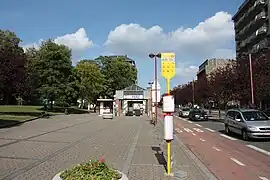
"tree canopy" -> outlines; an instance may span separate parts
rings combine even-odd
[[[112,98],[116,90],[123,89],[137,82],[137,69],[132,66],[128,61],[127,57],[107,56],[101,56],[96,59],[83,59],[75,66],[72,65],[72,51],[66,46],[57,44],[51,38],[45,41],[37,48],[29,48],[25,50],[20,46],[21,40],[17,37],[15,33],[5,30],[0,30],[0,104],[15,104],[18,97],[23,98],[25,104],[41,104],[46,99],[52,103],[54,102],[59,105],[67,105],[76,104],[78,99],[86,99],[89,103],[94,102],[101,96],[106,96]]]

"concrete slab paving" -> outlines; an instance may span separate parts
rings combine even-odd
[[[163,140],[163,127],[161,123],[154,127],[150,125],[147,117],[117,117],[112,120],[104,120],[95,114],[78,115],[56,116],[48,119],[42,119],[23,124],[4,131],[0,131],[0,179],[33,180],[37,179],[50,180],[57,173],[65,169],[86,161],[90,159],[95,159],[104,156],[106,162],[115,168],[127,174],[130,179],[135,180],[146,179],[148,180],[171,179],[173,178],[164,176],[165,172],[166,157],[164,158],[166,151],[166,145]],[[180,169],[187,172],[187,178],[192,180],[209,179],[196,163],[189,158],[178,143],[174,140],[172,149],[174,154],[175,163],[174,161],[173,172]]]

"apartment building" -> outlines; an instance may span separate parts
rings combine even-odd
[[[209,75],[213,72],[220,68],[225,67],[227,67],[225,66],[232,62],[232,60],[228,59],[220,59],[214,58],[212,59],[208,59],[203,62],[199,67],[199,69],[197,73],[197,79],[199,80],[201,78],[207,76],[205,77],[209,78]]]
[[[239,7],[237,12],[233,18],[235,29],[236,51],[236,55],[243,54],[254,53],[262,49],[270,47],[270,42],[269,38],[270,32],[270,20],[269,18],[270,10],[269,6],[270,0],[245,0],[243,4]]]

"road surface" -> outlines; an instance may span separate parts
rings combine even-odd
[[[232,180],[246,179],[244,180],[270,180],[270,141],[249,142],[245,142],[236,136],[227,136],[224,132],[224,126],[222,122],[211,121],[201,122],[191,122],[186,119],[175,116],[175,133],[196,156],[207,166],[210,171],[216,175],[218,179],[225,180],[229,179]]]

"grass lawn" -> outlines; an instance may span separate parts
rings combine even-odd
[[[34,116],[23,116],[9,115],[0,115],[0,120],[4,120],[17,121],[22,121],[34,118]]]
[[[41,106],[14,106],[16,105],[12,106],[2,106],[1,104],[0,109],[0,113],[3,112],[35,112],[39,113],[37,112],[42,112],[41,108],[43,107]]]

